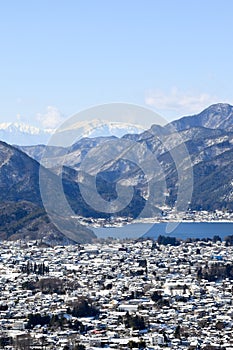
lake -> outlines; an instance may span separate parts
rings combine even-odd
[[[133,239],[137,239],[143,236],[155,239],[160,235],[171,236],[178,238],[184,239],[189,238],[204,238],[208,237],[211,238],[215,235],[219,235],[222,239],[228,235],[233,235],[233,223],[229,222],[184,222],[180,223],[174,222],[168,223],[162,222],[164,223],[156,223],[152,224],[148,223],[135,223],[126,225],[122,227],[92,228],[92,229],[98,238],[105,238],[110,237],[122,239],[127,238]]]

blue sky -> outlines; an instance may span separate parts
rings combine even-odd
[[[221,102],[233,103],[233,28],[232,24],[233,2],[229,0],[218,1],[182,0],[124,0],[112,1],[94,0],[80,1],[42,0],[38,1],[20,0],[1,1],[0,10],[0,90],[1,94],[0,115],[0,122],[20,120],[35,125],[46,127],[56,126],[65,118],[81,110],[97,104],[113,102],[128,102],[150,107],[170,120],[186,114],[197,113],[212,103]]]

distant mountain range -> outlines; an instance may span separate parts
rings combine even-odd
[[[22,123],[18,122],[14,122],[16,123],[0,123],[0,140],[6,142],[10,144],[23,145],[28,145],[47,144],[47,143],[53,132],[54,131],[50,129],[44,130],[39,129],[39,128]]]
[[[192,197],[189,204],[189,209],[200,210],[213,210],[220,209],[233,210],[233,107],[227,104],[216,104],[209,107],[199,114],[192,116],[183,117],[164,126],[152,125],[150,129],[141,133],[128,133],[121,138],[122,142],[132,141],[136,144],[146,147],[138,149],[137,157],[143,161],[145,169],[150,169],[150,159],[145,158],[144,149],[148,149],[155,155],[160,167],[152,174],[143,174],[142,170],[133,162],[127,161],[123,155],[112,160],[107,160],[103,151],[112,145],[117,138],[112,136],[84,138],[67,148],[57,147],[47,148],[43,145],[13,147],[1,141],[0,146],[0,238],[37,237],[48,236],[44,239],[56,241],[68,239],[51,224],[43,208],[39,186],[39,164],[46,148],[47,158],[42,161],[49,169],[43,168],[47,178],[56,182],[61,175],[65,195],[76,215],[88,217],[110,217],[111,213],[100,212],[96,211],[84,201],[80,192],[80,186],[84,180],[86,186],[92,183],[94,174],[99,165],[104,164],[100,169],[96,181],[97,191],[106,201],[110,202],[116,199],[116,182],[126,193],[128,187],[133,186],[133,199],[127,207],[115,214],[136,218],[148,201],[148,177],[151,185],[156,187],[158,196],[154,198],[149,198],[148,216],[156,215],[162,210],[160,180],[165,176],[166,188],[166,206],[173,208],[176,202],[179,184],[177,169],[172,156],[173,151],[179,152],[180,143],[184,142],[190,158],[193,172],[194,187]],[[76,232],[67,232],[69,240],[84,242],[94,238],[94,233],[79,225]],[[85,174],[82,169],[82,162],[90,150],[96,160]],[[51,195],[56,195],[56,188],[52,190]],[[179,131],[179,139],[175,131]]]
[[[233,106],[226,104],[221,103],[215,104],[210,106],[200,113],[196,115],[183,117],[179,119],[172,122],[171,124],[179,131],[195,127],[204,127],[210,129],[219,129],[227,131],[233,130]]]
[[[0,123],[0,140],[11,144],[25,146],[32,145],[47,144],[55,131],[54,129],[43,129],[22,123],[17,122],[15,123]],[[89,123],[83,122],[78,123],[74,126],[77,131],[77,135],[82,134],[82,137],[93,137],[112,136],[121,137],[126,134],[138,133],[143,131],[142,127],[126,123],[121,123],[102,121],[98,120],[94,120]]]
[[[233,164],[233,107],[227,104],[215,104],[206,109],[202,112],[194,116],[184,117],[178,120],[172,122],[163,127],[155,125],[152,125],[150,130],[144,132],[139,134],[127,134],[121,139],[132,140],[141,144],[145,144],[147,148],[154,152],[164,171],[169,195],[167,199],[167,204],[173,206],[176,199],[178,182],[176,167],[168,150],[177,149],[181,141],[185,143],[187,149],[193,166],[194,184],[194,188],[192,200],[189,208],[199,210],[210,210],[226,208],[233,210],[232,198],[233,196],[233,180],[232,176]],[[60,148],[51,148],[50,157],[47,164],[56,172],[58,167],[62,164],[66,167],[66,175],[69,168],[78,172],[82,161],[88,152],[95,147],[112,139],[108,137],[100,137],[96,138],[83,138],[71,147],[66,149]],[[104,178],[107,183],[112,183],[112,179],[130,184],[137,184],[136,188],[143,198],[142,194],[147,185],[146,181],[141,176],[141,171],[131,164],[126,166],[119,160],[112,164],[105,164],[105,169],[101,174],[100,178]],[[21,149],[33,158],[40,162],[45,146],[34,146],[30,147],[21,147]],[[178,139],[175,130],[179,131],[180,140]],[[163,135],[163,144],[161,144],[161,135]],[[103,156],[97,153],[96,158]],[[158,178],[162,174],[157,174]]]

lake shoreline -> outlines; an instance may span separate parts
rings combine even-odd
[[[170,222],[142,223],[144,222],[136,223],[132,223],[127,225],[121,226],[115,226],[92,228],[93,232],[96,234],[97,238],[107,238],[109,237],[121,239],[129,238],[136,239],[144,237],[155,239],[160,235],[169,236],[173,236],[177,238],[183,239],[194,238],[211,238],[216,235],[220,236],[222,240],[227,236],[233,234],[233,221],[228,221],[194,222],[187,222],[189,221],[182,222],[174,221]]]

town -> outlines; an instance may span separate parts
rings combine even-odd
[[[0,348],[9,349],[68,349],[91,350],[104,348],[115,349],[171,349],[204,350],[233,349],[233,246],[230,240],[223,241],[218,237],[212,240],[188,240],[181,242],[160,237],[157,242],[152,240],[99,240],[92,244],[48,247],[43,242],[5,241],[0,242]]]
[[[192,210],[187,210],[186,212],[176,211],[168,208],[164,208],[158,215],[154,215],[153,218],[138,218],[134,219],[129,217],[119,217],[111,216],[107,218],[96,218],[88,217],[76,216],[82,224],[89,227],[115,227],[113,226],[119,227],[123,226],[128,223],[144,223],[177,222],[182,222],[180,221],[189,222],[232,222],[233,218],[233,212],[228,210],[222,210],[208,211],[202,210],[198,211]]]

